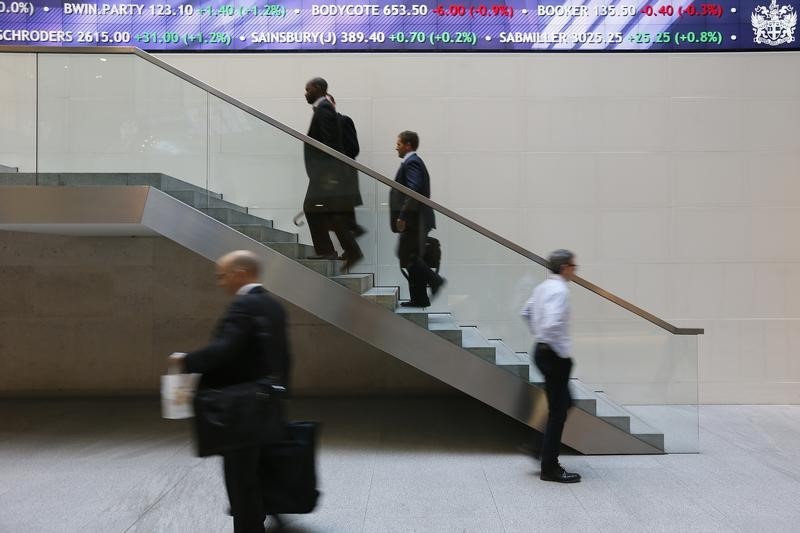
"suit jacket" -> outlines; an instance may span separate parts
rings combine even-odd
[[[415,227],[422,224],[426,232],[435,228],[435,215],[433,209],[392,188],[389,199],[390,209],[390,225],[393,232],[397,233],[396,221],[399,217],[404,220],[408,226]],[[426,167],[422,159],[415,153],[401,163],[395,178],[397,183],[405,186],[430,199],[430,178]]]
[[[304,143],[304,160],[309,183],[306,195],[306,204],[324,204],[323,210],[329,210],[331,199],[336,195],[339,188],[338,177],[340,173],[340,166],[338,161],[318,149]],[[330,101],[324,100],[314,108],[313,116],[307,134],[312,138],[332,148],[339,150],[341,144],[336,111]]]
[[[309,182],[304,205],[322,204],[321,211],[345,211],[363,203],[359,190],[358,175],[356,170],[308,144],[304,144],[304,159]],[[312,138],[336,150],[341,152],[341,130],[339,126],[338,114],[333,106],[328,100],[324,100],[315,108],[307,135]]]
[[[197,388],[217,388],[251,381],[273,375],[280,384],[287,386],[290,360],[286,330],[286,315],[282,305],[272,298],[263,287],[254,287],[249,293],[236,296],[215,328],[211,342],[205,347],[185,356],[185,368],[187,372],[203,374]]]

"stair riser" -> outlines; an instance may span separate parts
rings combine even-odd
[[[424,313],[397,313],[402,317],[423,328],[428,329],[428,315]]]
[[[263,243],[270,242],[277,242],[296,243],[297,239],[297,235],[270,228],[265,226],[258,226],[240,227],[236,225],[231,225],[232,228],[255,240]]]
[[[365,295],[364,298],[383,307],[392,311],[396,309],[398,300],[397,295]]]
[[[526,365],[497,365],[502,369],[508,371],[524,380],[524,381],[528,381],[529,377],[529,367]]]
[[[592,415],[596,415],[596,401],[587,399],[573,399],[573,403],[575,407],[580,409]]]
[[[339,262],[335,261],[315,260],[298,260],[299,263],[327,277],[331,277],[340,273]]]
[[[35,177],[23,174],[23,175],[11,173],[0,173],[0,186],[35,186]]]
[[[223,198],[222,194],[207,191],[204,187],[193,185],[167,175],[160,175],[159,183],[153,186],[162,190],[162,191],[179,190],[183,190],[187,189],[196,191],[205,194],[208,192],[211,196],[218,198]],[[129,183],[132,185],[135,183]]]
[[[664,434],[635,434],[636,437],[664,451]]]
[[[35,184],[42,186],[114,186],[143,185],[156,186],[152,183],[160,183],[159,178],[155,177],[144,176],[134,181],[141,181],[145,183],[129,183],[130,176],[126,174],[93,175],[91,174],[71,174],[50,173],[46,174],[39,174]]]
[[[350,290],[359,294],[363,294],[371,289],[373,286],[371,277],[363,278],[343,278],[333,277],[332,279],[339,284],[344,286]]]
[[[293,259],[305,259],[314,254],[314,250],[312,246],[296,243],[272,242],[266,242],[267,246],[268,246],[281,254]]]
[[[465,349],[474,355],[480,358],[493,364],[495,364],[496,360],[496,350],[492,347],[467,347]]]
[[[601,419],[625,431],[630,433],[630,417],[606,416],[600,416]]]
[[[459,330],[436,330],[432,332],[450,342],[460,346],[462,345],[462,332]]]
[[[219,221],[231,226],[236,225],[256,224],[260,225],[271,226],[272,222],[256,216],[225,208],[211,208],[199,208],[199,210],[214,218]]]
[[[169,195],[189,205],[198,209],[207,208],[226,208],[243,213],[247,213],[247,208],[199,192],[193,191],[164,191]]]

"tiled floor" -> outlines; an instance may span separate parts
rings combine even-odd
[[[800,530],[800,406],[710,406],[701,408],[701,453],[693,455],[588,457],[562,456],[563,464],[583,474],[583,483],[566,486],[539,481],[537,464],[516,452],[516,446],[528,437],[526,429],[469,398],[374,400],[295,400],[293,418],[322,420],[322,442],[318,464],[322,497],[315,513],[287,518],[292,532],[471,532],[600,531],[609,532],[694,531],[779,532]],[[1,401],[0,409],[0,533],[51,532],[232,532],[218,459],[194,458],[187,423],[160,420],[158,401],[140,400]]]

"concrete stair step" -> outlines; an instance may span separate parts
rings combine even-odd
[[[399,297],[399,287],[374,287],[362,294],[365,298],[387,309],[392,310],[396,309]]]
[[[313,246],[291,242],[266,242],[265,244],[281,254],[293,259],[306,259],[310,256],[314,255],[315,252]]]
[[[428,324],[427,329],[441,337],[459,346],[462,346],[462,330],[455,322],[450,313],[428,313]]]
[[[630,433],[643,441],[648,443],[661,450],[665,450],[665,437],[663,433],[637,418],[633,417],[632,416],[631,421]]]
[[[352,291],[363,295],[373,288],[374,282],[374,278],[373,274],[343,274],[331,276],[332,280],[346,287]]]
[[[616,403],[603,391],[598,390],[594,392],[598,398],[598,404],[599,414],[603,413],[607,408],[605,406],[601,412],[599,405],[601,402],[613,409],[617,412],[617,417],[623,414],[629,418],[629,427],[627,431],[638,438],[656,447],[661,450],[664,450],[664,433],[650,425],[639,417],[624,407]]]
[[[244,213],[248,212],[247,208],[221,199],[196,190],[166,190],[165,193],[195,208],[226,208],[235,210]]]
[[[146,185],[159,188],[157,185],[161,183],[160,174],[140,174],[137,180],[134,175],[127,173],[41,173],[36,177],[36,184],[40,186],[77,186],[81,187],[94,186],[115,186]]]
[[[16,173],[10,172],[6,173],[0,172],[0,186],[32,186],[36,185],[36,179],[35,175],[24,173]]]
[[[208,191],[205,187],[197,186],[165,174],[160,174],[159,184],[153,186],[160,189],[165,192],[172,190],[193,190],[204,193],[207,193],[212,196],[222,199],[224,195],[212,191]],[[128,183],[132,185],[135,183]]]
[[[488,342],[490,345],[495,347],[495,365],[514,374],[526,381],[529,381],[530,367],[527,357],[522,357],[514,351],[499,339],[489,339]]]
[[[631,433],[631,415],[625,410],[611,401],[603,392],[595,392],[597,406],[596,409],[596,416],[627,432]]]
[[[17,173],[19,181],[15,183],[10,183],[0,178],[0,185],[29,185],[52,186],[150,186],[166,192],[173,189],[178,190],[189,190],[206,193],[206,189],[162,173],[108,173],[75,172],[71,173]],[[222,198],[220,194],[208,191],[209,195],[218,198]]]
[[[570,391],[575,407],[577,407],[592,415],[596,415],[597,405],[596,396],[594,392],[590,390],[577,378],[571,378],[569,383]]]
[[[301,259],[298,262],[320,274],[329,277],[338,276],[341,272],[344,261],[340,260],[323,260]]]
[[[543,386],[545,382],[544,377],[538,369],[535,364],[531,359],[530,353],[526,352],[516,352],[516,355],[523,358],[529,362],[529,381],[530,383]]]
[[[298,238],[297,234],[287,232],[272,228],[268,220],[263,224],[230,224],[230,227],[251,238],[262,243],[297,243]]]
[[[428,330],[429,318],[427,312],[418,308],[408,308],[396,307],[395,313],[412,322]]]
[[[258,224],[271,227],[273,222],[256,216],[228,208],[222,208],[212,207],[210,208],[198,208],[198,210],[205,213],[209,216],[229,226],[238,225]]]
[[[493,364],[496,363],[495,357],[496,353],[496,348],[488,342],[486,338],[482,335],[477,327],[470,326],[461,327],[462,333],[462,347],[471,353]]]

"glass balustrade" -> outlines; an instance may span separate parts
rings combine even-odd
[[[197,187],[191,199],[196,207],[225,209],[225,204],[209,202],[218,196],[285,231],[299,234],[300,243],[312,244],[302,208],[309,181],[304,160],[304,141],[271,123],[264,116],[220,94],[134,54],[50,53],[38,53],[32,71],[30,54],[0,54],[0,72],[14,72],[17,99],[27,85],[35,86],[35,100],[19,110],[17,122],[24,132],[19,143],[8,145],[23,168],[36,168],[44,176],[60,173],[84,174],[87,181],[106,185],[106,174],[134,184],[137,174],[165,174]],[[675,334],[575,282],[571,285],[574,350],[573,393],[596,399],[597,414],[614,423],[629,417],[631,433],[663,434],[667,452],[698,452],[698,337],[694,334]],[[518,313],[534,287],[549,275],[536,255],[509,247],[486,230],[440,207],[434,207],[437,227],[429,234],[441,242],[442,258],[439,273],[448,281],[427,307],[430,327],[446,337],[452,331],[474,355],[509,368],[527,364],[534,340]],[[401,301],[409,298],[407,279],[403,277],[397,255],[398,235],[390,230],[389,197],[393,181],[357,172],[362,203],[356,210],[357,222],[367,230],[357,241],[365,257],[348,272],[374,274],[375,286],[398,287]],[[383,177],[394,175],[401,161],[386,150],[379,154],[364,151],[358,159]],[[294,127],[304,131],[312,113],[299,94]],[[267,103],[260,111],[266,115],[289,114],[286,109],[272,110]],[[327,274],[341,273],[342,261],[332,263]],[[28,120],[36,107],[33,141]],[[233,226],[259,221],[240,217]],[[343,173],[349,160],[335,162]],[[382,139],[388,148],[396,139]],[[10,137],[5,127],[1,139]],[[530,380],[538,381],[534,368]]]

